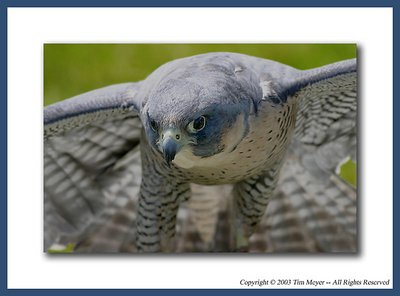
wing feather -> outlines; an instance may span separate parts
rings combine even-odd
[[[137,148],[140,141],[141,124],[136,107],[139,103],[135,96],[140,83],[126,83],[95,90],[45,108],[44,113],[44,244],[45,251],[54,244],[69,242],[76,242],[89,225],[104,216],[110,210],[124,207],[137,193],[140,182],[140,170],[135,174],[136,166],[132,165],[139,158],[136,156],[132,158],[132,154],[139,153]],[[135,186],[128,186],[133,182]]]
[[[333,174],[344,159],[349,158],[356,160],[357,135],[357,71],[356,60],[354,59],[303,72],[300,74],[297,83],[304,86],[291,95],[298,101],[298,109],[294,137],[292,143],[291,152],[297,155],[310,172],[317,178],[328,177]]]
[[[355,160],[357,135],[357,69],[356,60],[354,59],[306,71],[290,71],[291,75],[280,84],[286,86],[276,91],[278,95],[289,100],[293,99],[297,101],[298,107],[294,136],[282,169],[275,195],[268,206],[264,219],[250,240],[250,251],[255,252],[353,252],[357,250],[357,205],[355,188],[343,181],[336,173],[336,169],[347,156]]]
[[[136,96],[140,82],[138,83],[127,83],[112,85],[85,93],[71,98],[62,102],[47,106],[44,111],[44,137],[45,139],[69,130],[94,123],[103,121],[107,118],[115,118],[119,117],[123,118],[128,115],[134,113],[137,115],[138,110],[140,110],[140,103]]]

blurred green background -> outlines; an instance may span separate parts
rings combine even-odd
[[[201,53],[220,51],[241,53],[274,60],[284,63],[299,69],[306,69],[320,66],[342,60],[356,57],[357,51],[356,44],[44,44],[44,106],[93,89],[116,83],[139,81],[145,78],[154,70],[161,65],[171,60]],[[350,183],[356,186],[356,164],[349,162],[342,167],[341,176]]]

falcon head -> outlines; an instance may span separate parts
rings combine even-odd
[[[200,55],[198,57],[179,60],[163,66],[146,79],[144,86],[146,94],[142,104],[141,117],[150,145],[162,154],[168,165],[173,161],[177,165],[183,167],[200,159],[213,157],[221,153],[225,153],[233,150],[248,132],[247,118],[251,112],[255,112],[257,108],[255,100],[262,98],[262,89],[251,80],[252,76],[242,70],[239,75],[235,71],[236,66],[229,59],[207,60],[202,60]]]

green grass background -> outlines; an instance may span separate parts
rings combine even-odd
[[[278,61],[300,69],[306,69],[320,66],[342,60],[356,57],[357,49],[355,44],[44,44],[44,106],[93,89],[116,83],[139,81],[147,77],[151,72],[164,63],[174,59],[207,52],[222,51],[242,53]],[[356,181],[356,164],[349,162],[342,167],[341,176],[355,187]]]

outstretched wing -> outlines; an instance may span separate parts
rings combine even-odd
[[[357,69],[356,60],[353,59],[311,70],[301,72],[295,83],[297,90],[291,95],[298,103],[298,110],[293,142],[290,151],[297,156],[304,167],[317,179],[327,179],[336,172],[337,167],[347,158],[356,161],[357,123]]]
[[[265,229],[270,229],[270,248],[282,251],[287,250],[343,251],[355,251],[357,247],[357,210],[357,205],[355,188],[341,179],[337,174],[337,168],[348,156],[355,161],[356,147],[357,105],[357,71],[356,60],[352,59],[315,69],[299,72],[296,78],[292,80],[287,91],[288,96],[296,100],[298,104],[298,110],[294,136],[281,175],[276,196],[267,209],[267,215],[264,225]]]
[[[85,230],[90,225],[106,216],[112,216],[114,211],[126,205],[136,194],[138,190],[141,176],[135,170],[135,163],[140,162],[138,147],[140,141],[141,123],[138,114],[138,100],[136,95],[140,83],[126,83],[111,86],[89,92],[49,106],[44,109],[44,224],[44,246],[45,250],[56,244],[62,244],[76,242],[78,238]]]
[[[355,144],[357,116],[357,71],[356,60],[348,60],[312,70],[301,72],[300,78],[296,82],[300,87],[293,95],[298,101],[299,107],[295,131],[295,138],[299,140],[302,144],[313,147],[319,147],[343,137],[347,137],[352,145],[347,145],[355,152]],[[347,155],[350,151],[342,152]],[[354,140],[352,144],[350,137]]]

